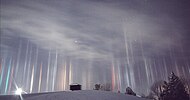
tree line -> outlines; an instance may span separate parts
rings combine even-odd
[[[153,84],[150,88],[151,91],[150,92],[148,96],[143,95],[140,97],[145,98],[146,98],[154,100],[190,100],[190,80],[188,80],[184,78],[180,78],[177,76],[172,72],[170,76],[168,78],[168,82],[166,81],[158,81]],[[107,91],[111,91],[111,84],[107,84],[109,83],[105,84],[95,84],[94,90],[100,90]],[[127,87],[126,90],[125,94],[136,96],[136,93],[129,87]],[[120,93],[120,91],[117,92]]]

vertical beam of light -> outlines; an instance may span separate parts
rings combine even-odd
[[[173,50],[172,49],[171,44],[168,43],[168,48],[171,61],[173,62],[174,60]],[[173,39],[172,36],[174,36],[170,34],[170,40],[173,41]]]
[[[85,78],[86,76],[86,84],[85,82],[86,86],[86,89],[89,89],[90,87],[90,76],[91,78],[90,68],[89,67],[85,70],[87,70],[85,74],[86,74]]]
[[[154,73],[156,77],[159,77],[158,72],[156,68],[157,66],[156,67],[156,62],[157,61],[153,60],[153,67],[155,68]]]
[[[62,78],[61,76],[62,80],[62,90],[64,90],[64,77],[65,73],[64,75],[65,67],[65,61],[63,65],[62,68],[63,66],[62,71]]]
[[[149,87],[150,84],[150,78],[149,80],[150,77],[148,68],[147,61],[145,58],[143,58],[144,62],[145,70],[146,75],[148,84]]]
[[[186,67],[187,65],[189,76],[190,74],[190,66],[188,62],[186,62]],[[187,76],[188,76],[188,75],[187,74]]]
[[[130,64],[129,57],[129,52],[127,39],[127,33],[125,27],[124,30],[124,35],[125,47],[126,56],[127,60],[127,64],[129,65]]]
[[[132,43],[129,37],[127,35],[127,41],[128,39],[127,43],[128,41],[127,45],[128,43],[128,48],[127,48],[129,53],[128,56],[128,64],[130,71],[129,73],[130,77],[129,76],[130,80],[130,83],[133,89],[136,87],[135,83],[136,85],[135,78],[134,70],[133,66],[134,60],[133,56],[133,52],[132,49],[133,51],[132,47]],[[132,59],[130,62],[130,58],[132,55]],[[131,54],[131,55],[130,56],[130,54]]]
[[[165,73],[165,76],[168,76],[168,72],[167,68],[166,59],[164,58],[163,60]],[[165,77],[165,80],[167,80],[167,77]]]
[[[180,76],[180,72],[177,64],[177,61],[175,61],[175,69],[177,73],[178,76]]]
[[[20,40],[19,46],[18,50],[17,61],[15,72],[15,77],[16,79],[17,75],[20,63],[20,59],[22,46],[22,40]]]
[[[82,74],[82,80],[83,88],[86,89],[87,89],[87,80],[88,82],[87,77],[87,69],[85,69],[85,70]]]
[[[8,86],[9,84],[10,74],[11,70],[11,67],[12,57],[9,62],[9,66],[7,76],[5,88],[5,95],[7,92]]]
[[[117,74],[118,78],[118,91],[121,91],[121,76],[119,63],[117,64],[118,70],[117,68],[118,72],[117,70],[118,74],[118,76]]]
[[[128,68],[126,64],[125,67],[125,73],[126,73],[125,77],[124,77],[126,81],[125,85],[128,86],[130,85],[130,82],[128,72]]]
[[[134,89],[136,87],[135,78],[133,77],[135,77],[133,68],[131,68],[130,71],[130,83],[132,88]]]
[[[183,66],[182,69],[183,76],[187,76],[185,74],[185,70]]]
[[[10,80],[9,93],[10,93],[12,87],[12,83],[14,72],[14,62],[13,60],[12,65],[11,73]]]
[[[132,77],[131,79],[132,75],[131,72],[132,74],[130,66],[127,66],[127,73],[126,71],[128,78],[128,82],[129,80],[128,85],[130,87],[132,87]]]
[[[30,41],[27,41],[27,45],[25,57],[24,70],[22,81],[23,85],[26,81],[26,78],[24,78],[28,76],[24,74],[26,74],[27,63],[28,55],[29,42]]]
[[[3,59],[1,59],[0,66],[0,90],[1,88],[2,76],[3,68],[3,64],[2,66],[3,62]],[[1,89],[0,92],[1,94]]]
[[[31,71],[31,67],[32,53],[32,45],[30,45],[30,49],[28,50],[30,50],[29,54],[29,58],[27,66],[28,66],[27,71],[27,76],[26,81],[27,79],[26,83],[26,87],[29,92],[30,88],[30,81],[31,75],[30,77]]]
[[[66,90],[66,79],[67,75],[66,77],[67,73],[66,74],[67,70],[66,72],[67,69],[66,66],[67,68],[67,64],[65,60],[64,72],[64,90]]]
[[[114,62],[112,60],[112,91],[114,91],[115,87],[115,73]]]
[[[38,94],[41,90],[41,86],[42,74],[42,64],[41,62],[40,71],[39,81],[38,88]]]
[[[72,65],[70,60],[69,67],[69,85],[72,84]]]
[[[33,64],[32,71],[31,79],[30,83],[31,81],[30,86],[30,92],[31,94],[33,89],[33,85],[34,73],[34,66]]]
[[[36,74],[37,75],[38,64],[39,52],[39,48],[37,44],[36,49],[35,58],[34,67],[33,81],[38,80],[35,78],[37,78]],[[36,89],[33,90],[37,92],[38,91],[37,87],[38,89],[38,85],[35,85]],[[38,82],[33,82],[33,84],[36,83]]]
[[[150,66],[149,69],[150,67],[151,78],[152,82],[156,81],[154,80],[153,67],[151,63]],[[149,61],[151,62],[151,60]]]
[[[2,69],[2,65],[3,59],[1,59],[0,66],[0,74],[1,76]]]
[[[91,52],[88,56],[92,59],[89,59],[88,66],[86,74],[87,74],[86,77],[87,80],[86,81],[87,88],[85,89],[90,89],[91,88],[91,84],[92,72],[92,68],[93,54],[92,55],[93,50],[91,48],[90,51]],[[111,85],[111,84],[110,83],[110,85]]]
[[[38,63],[38,56],[39,50],[37,49],[39,49],[37,45],[36,50],[36,54],[35,63],[35,67],[37,67]]]
[[[133,64],[135,62],[134,57],[133,49],[132,40],[129,40],[129,48],[131,52],[132,62]]]
[[[62,65],[61,73],[61,77],[60,78],[61,82],[60,85],[61,83],[60,87],[61,85],[61,90],[64,90],[64,65]]]
[[[48,60],[48,64],[47,73],[46,86],[46,91],[50,90],[49,89],[49,73],[50,69],[49,71],[50,67],[50,63],[51,57],[51,52],[49,50]]]
[[[56,55],[54,67],[53,72],[53,77],[52,90],[53,92],[55,89],[55,83],[56,79],[57,67],[57,60],[58,54],[56,50]]]
[[[63,85],[62,83],[63,87],[63,90],[65,90],[65,63],[67,62],[64,62],[63,69],[63,77],[62,75],[63,81]]]
[[[158,62],[159,62],[157,66],[161,67],[158,69],[159,74],[160,73],[162,72],[164,73],[160,75],[160,78],[163,79],[164,79],[164,74],[165,74],[164,71],[164,70],[162,66],[163,66],[163,64],[162,60],[158,60]]]
[[[130,46],[128,42],[128,40],[127,31],[125,27],[123,27],[124,31],[123,29],[124,33],[123,31],[124,37],[124,42],[125,40],[124,44],[125,42],[125,47],[126,57],[127,63],[126,70],[127,68],[126,74],[128,82],[127,82],[129,86],[132,86],[132,88],[134,84],[132,83],[135,83],[131,80],[135,80],[132,78],[135,78],[131,76],[133,76],[133,72],[131,71],[133,71],[131,67],[132,67],[130,63],[129,56],[129,50]],[[124,22],[124,24],[125,24],[125,23]],[[129,72],[129,70],[130,70],[130,71]]]
[[[2,81],[4,73],[5,62],[2,58],[2,67],[0,79],[0,87],[1,89]]]
[[[9,65],[8,70],[6,82],[5,91],[5,95],[7,93],[8,85],[9,85],[10,75],[11,68],[12,58],[11,58],[9,62],[9,63],[8,67]]]
[[[142,37],[140,33],[140,37],[139,36],[140,40],[139,38],[140,42],[140,47],[142,56],[145,69],[146,77],[148,84],[149,86],[150,84],[149,79],[149,75],[148,68],[147,61],[145,57],[144,51],[142,38],[141,37]]]
[[[141,72],[140,67],[137,68],[138,80],[140,85],[143,84],[143,79],[141,77]],[[142,88],[138,88],[141,90],[142,92]]]

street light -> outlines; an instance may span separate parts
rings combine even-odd
[[[23,92],[22,88],[17,88],[17,90],[15,92],[16,95],[21,95]]]

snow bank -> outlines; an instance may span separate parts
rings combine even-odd
[[[46,93],[26,94],[21,97],[25,100],[148,100],[146,99],[145,99],[133,96],[128,95],[121,93],[116,93],[104,91],[88,90],[85,90],[81,91],[70,91],[56,92]],[[10,96],[0,96],[0,100],[20,100],[20,97],[18,96],[12,95],[8,95]]]

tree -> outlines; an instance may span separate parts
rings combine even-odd
[[[94,90],[100,90],[101,89],[101,85],[99,84],[95,84],[95,86]]]
[[[150,93],[148,97],[153,98],[157,100],[160,96],[160,95],[163,91],[165,87],[167,84],[167,82],[162,80],[158,81],[157,81],[154,83],[153,84],[150,88],[151,92],[150,90]]]
[[[185,89],[190,96],[190,78],[186,78],[182,77],[180,78],[185,87]]]
[[[189,100],[189,97],[186,91],[185,90],[184,84],[182,82],[179,78],[178,76],[177,76],[172,72],[171,76],[169,77],[169,81],[165,88],[161,94],[160,96],[160,100]]]
[[[94,90],[98,90],[107,91],[111,91],[111,84],[107,83],[105,84],[95,84],[95,86]]]
[[[133,92],[133,90],[129,87],[126,88],[126,93],[124,94],[128,94],[131,95],[136,96],[136,94],[137,93]]]

